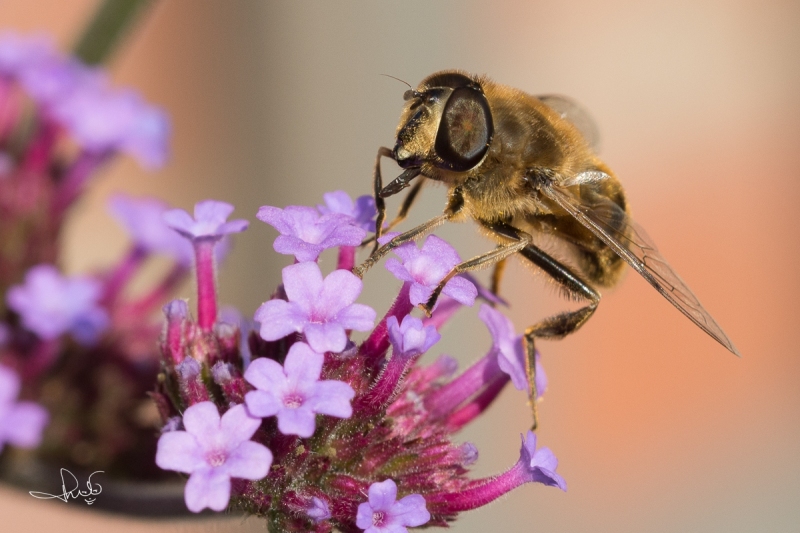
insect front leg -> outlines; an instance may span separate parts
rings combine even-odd
[[[375,236],[375,246],[373,249],[373,254],[378,248],[378,239],[381,235],[382,228],[386,217],[386,208],[384,199],[380,194],[383,188],[380,163],[383,156],[394,160],[394,156],[392,150],[386,147],[380,147],[376,159],[373,176],[374,198],[377,212]]]
[[[438,226],[458,215],[462,210],[464,206],[464,202],[463,195],[459,187],[455,187],[451,192],[448,200],[448,204],[443,214],[436,217],[414,228],[395,237],[381,247],[376,249],[361,265],[353,268],[352,272],[362,279],[364,273],[383,257],[393,249],[407,242],[414,241],[423,236]]]
[[[390,231],[405,219],[422,186],[424,183],[424,178],[421,178],[409,191],[406,195],[397,214],[387,226],[384,230]],[[364,240],[361,244],[363,246],[367,245],[375,241],[376,243],[373,252],[378,248],[377,239],[381,236],[376,233],[376,234]],[[384,221],[385,219],[385,203],[384,205]],[[383,227],[380,232],[383,233]]]

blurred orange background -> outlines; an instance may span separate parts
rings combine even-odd
[[[415,84],[436,69],[457,68],[491,75],[495,80],[534,93],[562,93],[573,97],[590,109],[602,131],[602,156],[624,183],[636,218],[742,351],[738,360],[697,329],[634,273],[605,297],[594,318],[575,336],[557,343],[540,343],[551,386],[540,409],[540,442],[556,452],[569,492],[529,485],[483,509],[463,515],[453,526],[457,532],[789,532],[800,531],[800,372],[798,320],[800,249],[800,3],[779,0],[667,2],[613,0],[603,3],[539,1],[274,2],[237,0],[160,1],[109,64],[115,83],[134,86],[171,113],[174,131],[173,158],[165,169],[149,175],[129,160],[117,160],[77,208],[66,233],[67,271],[79,272],[111,264],[125,248],[124,235],[106,215],[105,200],[112,191],[157,195],[184,209],[207,197],[235,203],[237,216],[253,220],[220,273],[221,298],[249,315],[269,295],[288,259],[272,253],[273,230],[254,219],[259,205],[317,204],[325,191],[341,188],[353,195],[368,194],[376,148],[392,144],[405,86],[378,74],[387,73]],[[230,517],[204,522],[142,522],[84,511],[79,503],[43,502],[0,487],[0,512],[4,531],[114,532],[265,531],[263,522]],[[520,435],[530,422],[524,399],[514,390],[507,390],[488,414],[461,435],[481,450],[476,475],[497,473],[516,462]],[[50,32],[68,49],[97,3],[93,0],[2,0],[0,14],[2,27]],[[503,283],[517,330],[566,307],[544,279],[515,263]],[[468,364],[488,349],[489,337],[471,309],[448,328],[438,348]],[[490,248],[468,224],[441,231],[465,257]],[[365,285],[385,285],[362,298],[382,312],[400,283],[375,268]],[[441,212],[444,190],[432,188],[412,213],[411,225]],[[393,178],[396,168],[386,164],[383,171]]]

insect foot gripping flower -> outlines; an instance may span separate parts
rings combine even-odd
[[[260,325],[251,331],[245,350],[238,336],[251,326],[221,323],[218,317],[203,328],[192,320],[185,301],[177,300],[164,307],[167,318],[162,345],[164,370],[154,395],[165,427],[161,442],[168,443],[182,414],[207,405],[209,416],[225,411],[222,420],[236,409],[246,409],[249,416],[262,418],[257,430],[247,431],[247,438],[269,449],[274,459],[265,478],[259,479],[225,471],[216,490],[207,483],[193,489],[191,509],[233,507],[265,518],[270,532],[345,532],[402,533],[411,527],[446,526],[461,512],[479,507],[525,483],[536,482],[564,488],[563,479],[555,473],[556,459],[548,450],[535,450],[535,436],[528,435],[516,464],[503,475],[470,480],[469,469],[479,456],[475,445],[455,441],[454,434],[486,411],[508,383],[526,386],[520,339],[507,317],[485,305],[478,314],[492,334],[492,345],[469,369],[453,378],[457,364],[446,355],[426,366],[419,364],[425,354],[434,349],[450,316],[479,297],[497,303],[497,299],[462,276],[451,280],[452,288],[429,318],[422,319],[409,315],[459,260],[454,250],[442,240],[431,236],[421,250],[413,243],[399,251],[400,260],[386,265],[402,282],[398,295],[375,327],[376,311],[357,302],[363,282],[348,270],[334,270],[325,277],[315,259],[284,267],[281,284],[254,315]],[[289,207],[271,214],[301,213],[291,221],[298,236],[319,223],[307,208]],[[179,463],[180,456],[204,456],[199,443],[192,453],[178,454],[174,464],[159,458],[159,466],[195,475],[195,467]],[[196,460],[197,468],[211,471],[209,460]],[[199,434],[184,417],[184,423],[193,440]],[[336,200],[326,196],[327,207],[333,212]],[[351,337],[354,331],[366,332],[361,341]],[[343,250],[352,246],[340,242],[340,262]]]
[[[185,491],[185,502],[191,511],[198,512],[207,507],[213,510],[222,511],[227,507],[230,497],[231,477],[256,480],[266,477],[272,463],[272,453],[263,445],[249,440],[260,426],[260,419],[249,416],[243,405],[234,406],[220,417],[216,406],[210,402],[201,402],[188,408],[184,414],[182,423],[187,431],[173,431],[162,434],[159,440],[156,461],[159,467],[190,474]]]

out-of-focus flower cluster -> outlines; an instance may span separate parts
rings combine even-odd
[[[486,410],[509,382],[529,394],[523,343],[509,319],[489,304],[482,304],[479,315],[494,339],[486,353],[458,376],[454,359],[443,354],[429,365],[420,365],[420,358],[440,341],[442,328],[462,306],[471,306],[479,296],[495,304],[498,299],[466,277],[454,277],[444,288],[441,302],[426,319],[410,314],[461,259],[452,247],[433,235],[419,247],[413,242],[399,246],[385,266],[401,283],[397,297],[376,324],[376,310],[357,302],[364,284],[352,271],[358,246],[374,225],[375,207],[369,196],[353,201],[341,191],[325,195],[325,206],[262,207],[256,216],[280,232],[273,246],[277,252],[294,256],[295,263],[282,269],[282,282],[255,313],[255,321],[221,319],[217,311],[213,246],[223,235],[246,229],[246,221],[225,222],[233,206],[209,200],[196,205],[194,218],[182,211],[169,212],[165,217],[195,248],[198,277],[197,319],[192,318],[186,300],[176,300],[164,307],[167,323],[162,341],[164,370],[155,395],[164,423],[155,462],[162,468],[188,474],[184,500],[191,511],[237,509],[265,517],[270,531],[402,533],[410,526],[445,526],[461,512],[483,506],[524,483],[537,482],[566,490],[564,479],[556,473],[557,459],[547,448],[538,449],[534,433],[523,435],[519,458],[504,474],[471,480],[467,473],[479,454],[474,444],[454,442],[454,435]],[[321,252],[338,248],[337,268],[325,276],[318,263]],[[548,385],[537,359],[536,388],[541,395]],[[354,341],[353,332],[365,332],[361,341]]]
[[[112,214],[130,234],[133,241],[125,256],[109,270],[68,277],[60,269],[59,238],[69,210],[93,178],[119,153],[134,156],[147,170],[162,166],[167,156],[169,124],[163,111],[145,102],[134,90],[113,88],[103,70],[87,67],[76,59],[59,53],[47,38],[26,36],[0,32],[0,448],[8,445],[0,459],[5,466],[16,465],[12,452],[37,447],[36,456],[60,467],[81,467],[137,477],[162,476],[152,465],[155,444],[152,437],[157,416],[147,417],[147,396],[159,369],[157,342],[161,327],[151,314],[167,301],[172,290],[190,271],[194,250],[161,220],[168,206],[156,200],[116,197],[110,202]],[[149,258],[157,254],[172,257],[172,267],[148,290],[134,297],[128,290],[129,284]]]

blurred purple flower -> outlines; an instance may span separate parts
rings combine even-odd
[[[245,399],[248,409],[252,415],[262,417],[277,416],[279,430],[286,435],[297,435],[305,438],[313,435],[315,428],[315,414],[324,414],[340,418],[349,418],[352,414],[351,401],[355,394],[351,386],[344,382],[335,380],[319,380],[325,356],[314,351],[306,343],[295,343],[289,350],[283,366],[275,361],[265,358],[258,358],[252,361],[244,375],[245,380],[252,384],[257,390],[246,393]]]
[[[509,375],[515,387],[519,390],[529,391],[526,369],[527,364],[522,335],[516,336],[513,323],[503,314],[488,305],[481,305],[478,316],[486,325],[492,335],[493,343],[493,350],[496,354],[498,365],[502,371]],[[544,369],[539,361],[539,352],[536,351],[536,374],[535,379],[537,391],[537,399],[541,397],[545,391],[548,383]]]
[[[274,227],[281,235],[276,238],[273,247],[277,253],[296,256],[297,261],[315,261],[324,249],[340,246],[358,246],[366,235],[366,231],[352,224],[352,216],[334,213],[322,215],[314,208],[306,206],[288,206],[283,209],[271,206],[262,206],[257,213],[257,218]]]
[[[416,356],[424,353],[433,345],[440,340],[441,336],[432,325],[423,327],[423,321],[410,315],[406,315],[400,325],[395,316],[390,316],[387,320],[388,334],[395,354],[402,354],[406,356]]]
[[[22,70],[37,63],[42,59],[51,56],[56,53],[51,39],[45,35],[23,36],[15,32],[5,31],[0,34],[0,76],[14,77],[19,75]]]
[[[20,388],[20,379],[14,371],[0,364],[0,452],[6,443],[20,448],[33,448],[39,445],[43,431],[49,420],[49,416],[46,410],[37,403],[24,401],[18,403],[17,399]]]
[[[61,275],[54,266],[44,264],[30,268],[26,274],[24,284],[15,286],[8,290],[6,299],[9,307],[20,315],[24,327],[46,340],[52,340],[68,332],[80,343],[88,345],[93,344],[109,324],[109,318],[106,311],[100,307],[98,303],[102,292],[101,283],[88,277],[77,277],[67,278]]]
[[[392,251],[401,259],[389,258],[384,265],[394,276],[403,281],[412,283],[409,294],[412,305],[425,304],[436,286],[461,260],[454,248],[438,237],[431,235],[425,241],[421,249],[411,242],[399,246]],[[477,290],[473,284],[460,276],[456,276],[447,283],[442,292],[464,305],[472,305],[477,295]],[[386,243],[388,235],[380,240]]]
[[[228,234],[241,232],[248,228],[249,222],[243,219],[238,219],[229,222],[225,222],[235,208],[229,203],[212,200],[205,200],[194,205],[194,217],[190,216],[187,212],[181,209],[168,210],[163,214],[163,218],[167,225],[188,239],[193,241],[197,239],[220,239]]]
[[[152,198],[135,198],[124,195],[114,195],[109,202],[109,208],[112,214],[129,233],[138,246],[151,253],[161,253],[173,256],[180,263],[187,266],[192,263],[194,256],[194,251],[191,245],[168,225],[163,218],[163,214],[168,210],[168,206],[163,202]]]
[[[555,486],[566,492],[566,483],[563,477],[556,473],[556,469],[558,464],[558,460],[549,448],[542,448],[536,451],[536,445],[537,437],[532,431],[528,431],[526,436],[522,436],[522,443],[519,462],[527,473],[528,477],[528,481],[541,483],[548,486]]]
[[[382,482],[377,482],[370,485],[368,492],[368,501],[359,505],[357,513],[356,525],[367,533],[407,533],[406,526],[413,527],[423,525],[430,520],[430,514],[427,510],[424,497],[418,494],[408,495],[397,502],[397,486],[393,480],[389,479]]]
[[[375,230],[375,219],[377,212],[374,198],[369,195],[364,195],[357,198],[355,203],[345,191],[339,190],[323,194],[325,205],[318,205],[317,208],[322,215],[334,213],[342,214],[351,217],[353,224],[369,232]]]
[[[345,349],[347,341],[346,330],[367,331],[373,326],[376,314],[374,310],[366,305],[354,303],[362,289],[362,281],[349,271],[336,270],[323,279],[319,266],[313,262],[304,262],[285,267],[282,272],[284,286],[288,301],[277,299],[270,300],[261,305],[255,315],[255,320],[261,323],[260,333],[262,338],[270,341],[280,339],[294,332],[302,332],[313,350],[322,353],[329,351],[338,353]]]
[[[259,428],[261,421],[248,415],[245,407],[241,404],[233,407],[220,418],[217,408],[212,402],[201,402],[186,409],[183,418],[184,431],[171,431],[162,434],[158,442],[156,462],[160,468],[190,474],[185,490],[185,502],[191,512],[198,512],[207,507],[216,511],[223,511],[229,503],[232,477],[253,480],[263,479],[268,473],[273,459],[271,451],[263,445],[249,440]]]

